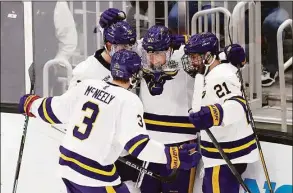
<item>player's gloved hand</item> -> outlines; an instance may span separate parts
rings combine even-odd
[[[174,77],[177,73],[175,70],[174,74],[168,74],[162,71],[150,72],[143,71],[143,77],[145,80],[147,84],[149,91],[152,96],[159,95],[163,92],[163,88],[166,81],[169,80],[173,79],[173,75]]]
[[[228,46],[227,45],[224,49],[224,52],[228,61],[235,66],[241,64],[242,67],[245,64],[246,60],[246,55],[244,49],[238,44],[232,44]]]
[[[188,170],[196,166],[199,162],[201,158],[201,154],[197,151],[197,144],[184,144],[179,147],[167,147],[166,146],[165,151],[167,158],[167,168],[170,169],[179,169]]]
[[[190,122],[195,126],[196,130],[203,130],[208,129],[213,126],[219,126],[222,124],[223,118],[223,110],[221,106],[222,105],[216,104],[215,105],[203,106],[199,112],[193,113],[190,114],[189,117]]]
[[[23,96],[20,99],[18,109],[19,107],[19,112],[26,115],[30,117],[35,117],[31,112],[30,114],[30,109],[33,102],[39,98],[41,97],[37,95],[27,94]]]
[[[172,35],[171,39],[172,41],[172,46],[173,50],[178,50],[182,44],[184,44],[188,41],[189,37],[188,35]]]
[[[99,23],[102,28],[104,28],[111,25],[112,24],[118,21],[124,20],[126,17],[125,13],[124,12],[119,10],[119,9],[114,8],[110,8],[106,10],[101,14]],[[121,17],[120,13],[124,13],[124,15],[125,16]]]

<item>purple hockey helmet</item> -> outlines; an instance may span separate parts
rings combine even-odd
[[[172,35],[170,31],[167,27],[160,25],[153,25],[147,32],[144,36],[143,38],[142,45],[143,49],[142,50],[142,62],[143,68],[148,70],[149,71],[174,71],[179,70],[173,67],[175,66],[170,65],[170,61],[173,50],[172,49]]]
[[[198,34],[191,36],[184,48],[185,55],[182,58],[182,62],[184,70],[191,76],[194,77],[198,72],[203,74],[206,75],[209,69],[209,67],[215,60],[216,59],[219,52],[219,43],[217,37],[213,34],[209,32],[205,32],[207,33]]]
[[[125,21],[119,21],[117,22],[106,28],[105,28],[103,33],[104,35],[104,43],[109,42],[112,44],[128,44],[132,45],[136,43],[136,31]]]
[[[166,27],[161,25],[155,25],[151,27],[144,36],[143,38],[142,47],[148,52],[163,51],[167,51],[171,46],[171,34],[170,30]]]
[[[122,49],[124,50],[120,50],[115,53],[114,54],[111,60],[111,66],[110,68],[112,77],[118,79],[127,81],[131,78],[135,77],[140,73],[141,67],[141,59],[139,55],[136,52],[128,50]]]
[[[191,36],[184,48],[185,54],[204,54],[208,52],[209,52],[214,55],[218,54],[219,50],[219,43],[218,39],[213,33],[207,32],[206,33],[198,34]]]

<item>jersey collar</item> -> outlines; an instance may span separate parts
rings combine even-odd
[[[102,57],[102,53],[105,49],[103,48],[98,50],[97,50],[94,55],[94,56],[104,67],[110,71],[110,63],[109,63]]]
[[[105,82],[108,84],[112,86],[119,87],[121,86],[114,84],[110,82]]]

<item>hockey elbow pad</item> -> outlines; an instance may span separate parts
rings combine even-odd
[[[30,114],[30,109],[33,102],[41,97],[37,95],[27,94],[23,96],[20,99],[18,109],[19,107],[19,112],[26,115],[30,117],[35,117],[31,112]]]
[[[166,165],[168,169],[179,169],[188,170],[196,166],[201,158],[201,154],[197,151],[197,145],[195,144],[185,144],[179,147],[166,147],[165,150],[166,155],[167,159],[167,165]]]
[[[214,104],[216,105],[203,106],[199,112],[193,113],[190,114],[189,117],[190,122],[194,125],[197,130],[203,130],[208,129],[213,126],[219,126],[222,124],[223,118],[223,109],[221,105],[219,104]]]

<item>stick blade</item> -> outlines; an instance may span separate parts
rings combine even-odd
[[[31,84],[34,84],[35,82],[35,64],[33,61],[32,63],[28,70],[29,75]]]
[[[32,63],[28,70],[30,80],[31,84],[30,92],[32,95],[34,91],[35,79],[36,75],[35,74],[35,64],[33,61]]]

